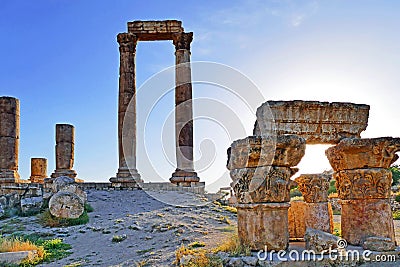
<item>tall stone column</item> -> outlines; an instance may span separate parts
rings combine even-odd
[[[342,139],[337,145],[329,148],[325,152],[332,167],[335,172],[333,176],[336,181],[336,186],[342,207],[341,224],[342,236],[349,244],[356,245],[362,245],[366,249],[376,250],[369,246],[371,238],[394,248],[395,240],[395,234],[390,201],[392,174],[388,169],[393,162],[398,158],[395,153],[400,151],[400,138],[383,137],[381,138],[362,139],[350,138]]]
[[[175,90],[175,127],[176,149],[176,155],[177,167],[170,180],[172,183],[183,186],[191,186],[192,182],[198,182],[199,178],[194,170],[193,159],[193,118],[192,95],[191,73],[190,58],[190,47],[193,37],[193,32],[188,33],[178,33],[173,35],[173,41],[176,50],[175,54],[176,58],[176,74],[175,81],[176,85]]]
[[[56,169],[51,175],[52,178],[63,176],[68,176],[72,178],[75,178],[77,174],[73,169],[74,159],[74,135],[75,131],[73,125],[65,124],[56,124]]]
[[[17,183],[20,177],[18,173],[18,162],[19,144],[20,122],[20,107],[19,100],[15,98],[9,97],[0,97],[0,183]]]
[[[252,136],[233,142],[231,146],[228,150],[228,160],[227,167],[230,171],[230,175],[232,180],[231,186],[235,192],[238,203],[237,207],[238,213],[238,235],[241,244],[250,247],[254,250],[264,250],[266,245],[267,250],[283,250],[287,248],[289,243],[288,214],[288,210],[290,206],[290,189],[293,182],[289,179],[299,170],[294,167],[299,163],[305,152],[305,139],[294,135],[280,135],[275,138],[266,136],[262,137],[256,136]]]
[[[44,183],[44,180],[47,176],[47,159],[45,158],[31,158],[31,174],[30,179],[31,183]]]
[[[118,114],[118,136],[119,168],[116,177],[110,178],[110,181],[116,186],[120,186],[123,184],[140,182],[140,175],[136,168],[136,102],[135,59],[137,39],[135,35],[130,33],[121,33],[116,37],[119,44],[120,57],[119,80],[119,91]]]

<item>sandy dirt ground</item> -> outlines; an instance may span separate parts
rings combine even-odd
[[[16,229],[24,229],[25,233],[39,232],[49,234],[62,239],[72,246],[71,255],[61,260],[48,264],[43,264],[38,266],[63,266],[67,265],[84,266],[136,266],[147,262],[147,266],[172,266],[175,259],[175,250],[183,244],[187,245],[195,241],[202,242],[209,248],[214,247],[225,239],[228,233],[233,232],[236,227],[236,215],[230,212],[200,196],[182,192],[151,192],[151,196],[141,189],[132,191],[88,191],[88,202],[95,210],[89,214],[90,218],[89,224],[64,228],[51,228],[39,226],[35,216],[14,219]],[[113,236],[122,236],[127,238],[120,242],[112,242]],[[173,203],[175,205],[168,205],[163,202]],[[5,220],[0,223],[9,223]]]

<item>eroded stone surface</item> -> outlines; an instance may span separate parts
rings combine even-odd
[[[264,250],[266,245],[268,251],[271,250],[283,250],[287,248],[289,240],[288,225],[288,209],[290,205],[289,203],[264,203],[262,204],[240,204],[237,206],[238,224],[238,233],[241,244],[248,246],[255,250]]]
[[[305,212],[304,214],[305,226],[311,228],[325,232],[329,233],[333,233],[334,226],[333,223],[333,212],[330,203],[326,202],[320,203],[306,203]]]
[[[337,243],[340,238],[336,236],[326,232],[310,228],[307,228],[306,233],[304,237],[306,244],[306,248],[307,250],[311,250],[317,253],[321,253],[323,251],[327,251],[330,249],[332,250],[338,247]]]
[[[31,158],[31,172],[30,181],[33,183],[44,183],[44,180],[47,176],[47,159],[45,158]]]
[[[396,249],[395,241],[394,243],[390,238],[376,237],[367,237],[362,245],[363,249],[374,251],[392,251]]]
[[[252,136],[233,142],[228,152],[228,159],[227,168],[230,170],[250,167],[267,166],[273,165],[276,166],[283,166],[287,167],[296,166],[304,155],[305,153],[305,140],[299,136],[293,135],[281,135],[283,136],[271,137],[262,137]]]
[[[78,218],[83,213],[84,209],[84,204],[80,197],[73,193],[69,192],[64,192],[60,191],[51,197],[49,203],[49,207],[50,213],[54,216],[61,218]]]
[[[369,106],[361,104],[311,101],[304,101],[297,100],[293,101],[268,101],[262,105],[257,110],[257,122],[254,131],[254,135],[265,135],[270,136],[286,134],[296,134],[305,138],[307,144],[318,144],[322,143],[333,144],[338,143],[342,138],[349,137],[360,138],[360,133],[366,129],[368,121],[369,110]]]
[[[303,201],[291,201],[290,203],[290,207],[288,211],[288,219],[289,223],[288,224],[289,234],[290,238],[303,238],[306,230],[305,219],[306,203]]]
[[[171,40],[174,33],[183,33],[184,29],[181,21],[173,20],[166,20],[162,21],[138,21],[128,22],[128,29],[129,33],[133,33],[137,36],[139,40],[143,41],[160,40]]]
[[[378,236],[388,238],[394,242],[395,238],[393,221],[390,203],[388,199],[358,199],[356,200],[341,200],[342,211],[341,220],[342,237],[350,244],[355,245],[361,245],[366,238],[373,236]]]
[[[342,199],[364,199],[368,198],[375,199],[380,199],[389,198],[391,193],[392,175],[391,171],[387,169],[381,168],[371,168],[369,169],[365,169],[345,170],[334,173],[334,177],[336,181],[336,186],[339,198]]]
[[[298,188],[302,194],[306,202],[310,203],[327,202],[328,196],[327,190],[329,189],[329,185],[331,177],[327,175],[320,173],[322,174],[303,174],[295,179],[295,181],[298,185]]]
[[[20,109],[19,100],[15,98],[11,97],[0,97],[0,168],[0,183],[14,183],[19,181],[18,166],[19,144],[20,120]]]
[[[289,192],[294,183],[289,179],[294,174],[299,170],[296,168],[268,166],[266,167],[235,169],[230,172],[231,179],[234,181],[230,184],[234,191],[239,203],[251,203],[274,202],[290,202],[290,197]]]
[[[52,178],[63,176],[68,176],[72,178],[76,178],[76,171],[73,170],[74,160],[74,135],[75,131],[73,125],[65,124],[56,124],[56,169],[51,175]]]
[[[334,171],[346,170],[364,168],[388,168],[398,158],[395,153],[400,150],[400,138],[384,137],[379,138],[365,138],[361,139],[353,138],[346,138],[340,141],[338,145],[328,148],[325,153]]]

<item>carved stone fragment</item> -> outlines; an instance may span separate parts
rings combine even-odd
[[[230,172],[232,181],[231,186],[234,190],[236,196],[239,203],[251,203],[274,202],[286,202],[290,201],[290,197],[289,193],[293,183],[290,179],[291,176],[295,174],[298,170],[297,168],[268,166],[264,167],[252,168],[235,169]]]
[[[327,202],[328,196],[327,190],[329,189],[330,177],[326,175],[322,174],[303,174],[295,179],[295,181],[298,185],[298,187],[303,196],[305,201],[309,203]]]
[[[262,137],[252,136],[242,139],[233,142],[228,152],[228,157],[227,168],[230,170],[251,167],[249,168],[264,166],[282,166],[287,167],[296,166],[304,155],[305,153],[305,140],[299,136],[293,135],[281,135],[283,136],[271,137]]]
[[[344,200],[347,199],[378,199],[389,198],[391,193],[392,175],[391,171],[387,169],[381,168],[372,168],[366,169],[345,170],[333,173],[336,180],[336,186],[339,198]]]
[[[302,101],[297,100],[293,101],[267,101],[257,109],[257,121],[253,135],[270,136],[288,134],[296,134],[305,138],[307,144],[319,144],[323,143],[332,144],[338,143],[342,138],[349,137],[360,138],[360,133],[366,129],[368,121],[369,110],[369,106],[361,104],[311,101]]]
[[[365,138],[361,139],[351,138],[347,138],[340,141],[338,145],[328,148],[325,153],[334,171],[365,168],[388,168],[398,158],[395,153],[400,151],[400,138],[384,137],[379,138]]]

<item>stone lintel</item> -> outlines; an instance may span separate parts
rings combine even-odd
[[[349,137],[360,138],[360,133],[366,129],[368,123],[369,109],[368,105],[343,102],[342,103],[336,102],[328,103],[330,102],[308,101],[295,100],[293,101],[268,101],[261,105],[257,110],[257,119],[254,131],[254,135],[271,135],[296,134],[305,138],[308,144],[334,144],[339,142],[342,138]]]
[[[149,41],[168,40],[172,40],[173,34],[179,33],[183,33],[184,29],[182,26],[182,22],[177,20],[166,20],[162,21],[138,21],[128,22],[128,32],[136,35],[139,41]]]

